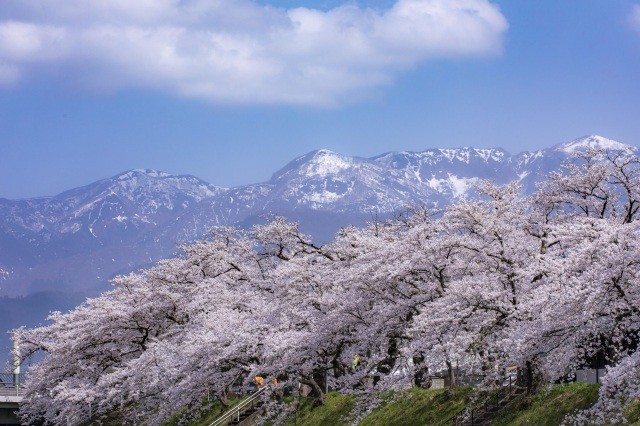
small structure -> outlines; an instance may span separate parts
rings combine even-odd
[[[23,390],[21,386],[23,379],[20,367],[19,344],[18,339],[14,337],[13,346],[13,369],[12,373],[4,374],[0,374],[0,425],[16,425],[21,424],[16,414],[22,400]]]
[[[445,378],[436,376],[430,378],[430,384],[429,388],[432,389],[444,389],[445,387]]]
[[[594,384],[600,383],[601,379],[603,378],[606,373],[606,368],[599,368],[597,369],[593,368],[591,369],[580,369],[576,371],[575,381],[580,382]]]

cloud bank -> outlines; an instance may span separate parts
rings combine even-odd
[[[374,89],[392,83],[398,74],[424,61],[496,55],[500,53],[508,24],[498,7],[485,0],[399,0],[388,10],[376,10],[349,4],[326,11],[303,8],[286,9],[262,5],[252,0],[3,0],[0,16],[0,85],[16,85],[34,78],[44,78],[60,83],[107,91],[135,88],[159,90],[185,97],[223,103],[333,105],[366,97]]]

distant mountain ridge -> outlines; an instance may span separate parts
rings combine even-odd
[[[157,171],[137,169],[53,196],[21,200],[0,199],[0,295],[16,295],[54,289],[71,290],[102,286],[113,275],[137,269],[176,253],[176,244],[202,237],[212,226],[223,225],[249,226],[262,220],[264,215],[279,214],[301,222],[303,229],[327,241],[339,227],[352,223],[358,225],[374,217],[384,217],[413,204],[441,208],[453,201],[468,196],[474,183],[480,179],[493,179],[500,183],[519,181],[530,192],[535,183],[555,169],[575,151],[590,148],[608,149],[637,152],[637,148],[598,136],[588,136],[543,150],[512,155],[500,148],[429,149],[419,152],[391,152],[370,158],[348,157],[323,149],[311,152],[295,159],[273,174],[268,182],[229,188],[218,187],[188,174],[179,176]]]

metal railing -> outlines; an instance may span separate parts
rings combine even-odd
[[[228,410],[213,422],[207,426],[221,426],[232,420],[235,417],[239,422],[241,413],[255,402],[268,387],[269,386],[263,386],[254,393],[237,404]]]
[[[481,424],[484,417],[491,413],[499,410],[506,404],[510,402],[512,398],[519,394],[522,389],[514,383],[511,374],[502,385],[502,386],[492,392],[488,392],[480,402],[473,403],[468,405],[443,423],[458,426],[470,425],[471,426]]]
[[[0,373],[0,398],[4,399],[11,398],[11,402],[15,402],[23,396],[24,392],[24,374]]]

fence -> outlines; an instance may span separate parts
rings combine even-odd
[[[234,419],[240,420],[240,416],[242,412],[252,406],[259,399],[261,395],[267,388],[267,386],[263,386],[265,387],[260,388],[254,393],[250,396],[243,400],[235,406],[229,409],[228,411],[218,418],[212,423],[208,426],[221,426],[226,424]]]
[[[480,400],[469,404],[463,409],[447,420],[444,424],[449,424],[455,426],[473,426],[483,424],[487,417],[496,412],[504,405],[510,402],[512,398],[520,394],[524,390],[517,385],[510,374],[505,381],[497,389],[480,394]]]
[[[9,396],[18,397],[22,396],[23,392],[24,374],[0,373],[0,396],[8,397]]]

